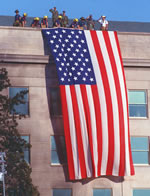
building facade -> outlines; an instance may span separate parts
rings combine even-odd
[[[32,146],[31,150],[25,153],[25,158],[32,168],[32,175],[33,183],[37,186],[41,196],[78,196],[82,195],[91,196],[137,196],[141,195],[145,196],[150,195],[150,160],[149,155],[150,117],[150,33],[118,32],[118,36],[120,44],[125,72],[128,91],[130,118],[130,128],[132,152],[135,169],[135,175],[131,177],[115,177],[103,176],[95,179],[91,179],[75,181],[70,181],[68,177],[64,138],[63,122],[57,76],[56,71],[56,67],[47,45],[44,41],[40,29],[5,27],[0,27],[0,67],[7,68],[12,87],[6,92],[9,96],[13,96],[17,92],[23,89],[30,91],[26,98],[27,104],[21,108],[16,108],[26,114],[26,118],[19,121],[19,127],[20,133]]]

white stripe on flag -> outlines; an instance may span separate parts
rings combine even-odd
[[[69,119],[70,131],[71,141],[72,147],[73,157],[74,165],[75,173],[75,177],[76,179],[80,179],[81,177],[80,165],[79,162],[78,153],[77,149],[78,149],[77,145],[77,141],[76,134],[75,125],[73,113],[73,109],[71,97],[70,89],[69,85],[67,85],[65,86],[66,96],[67,101],[68,115]]]
[[[86,166],[87,176],[90,177],[93,175],[92,165],[91,158],[90,147],[87,130],[87,126],[85,116],[83,104],[83,101],[80,88],[80,85],[75,85],[75,87],[77,98],[79,111],[81,127],[81,132],[82,136],[83,146],[85,158],[85,162]]]
[[[106,175],[106,171],[108,158],[108,124],[107,113],[106,102],[104,90],[101,73],[99,69],[99,65],[97,59],[94,47],[92,41],[90,33],[90,31],[85,31],[85,34],[89,50],[91,57],[92,64],[94,65],[94,71],[97,83],[98,92],[100,96],[99,95],[100,105],[103,106],[99,109],[101,109],[102,123],[102,131],[103,129],[102,135],[103,139],[101,140],[103,141],[102,146],[102,158],[101,171],[101,175]]]
[[[97,31],[97,34],[101,49],[105,65],[106,71],[107,73],[110,90],[111,95],[110,99],[112,99],[113,116],[114,124],[114,159],[113,170],[112,174],[114,175],[118,175],[119,171],[120,155],[120,140],[119,123],[119,115],[118,108],[117,97],[115,85],[113,73],[112,69],[111,64],[108,53],[102,32],[101,31]]]
[[[90,110],[90,114],[91,124],[92,132],[93,150],[94,161],[95,173],[95,177],[99,176],[98,175],[98,170],[97,172],[98,166],[98,154],[97,139],[97,130],[96,121],[95,110],[94,106],[93,97],[91,89],[91,85],[86,85],[86,88],[88,100]]]
[[[118,51],[116,44],[115,37],[114,38],[114,33],[109,33],[111,43],[115,59],[117,67],[120,84],[122,97],[123,107],[124,120],[125,128],[125,154],[126,152],[125,159],[126,163],[125,168],[126,168],[125,173],[125,175],[131,175],[130,166],[129,155],[129,151],[128,134],[128,121],[127,106],[128,108],[127,103],[125,91],[125,86],[123,78],[122,68],[120,67],[122,67],[119,56]]]

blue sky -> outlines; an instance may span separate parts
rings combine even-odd
[[[50,14],[49,9],[55,6],[56,6],[60,14],[63,10],[65,10],[67,15],[71,18],[79,18],[82,16],[86,17],[90,14],[92,14],[94,19],[98,19],[101,15],[106,15],[108,20],[119,21],[131,21],[146,22],[150,22],[150,0],[40,0],[1,0],[0,11],[0,15],[7,15],[11,16],[15,15],[14,10],[19,8],[21,16],[25,11],[29,16],[37,17],[35,16],[42,17],[45,15],[48,15],[48,17],[51,17],[51,12]]]

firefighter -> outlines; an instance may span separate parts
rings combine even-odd
[[[21,17],[21,22],[20,22],[22,27],[24,27],[26,24],[26,19],[27,15],[28,14],[24,13],[22,19]]]
[[[49,10],[52,14],[52,18],[53,26],[54,28],[57,18],[58,20],[58,10],[57,12],[56,7],[53,7],[55,8]]]
[[[76,17],[71,24],[70,27],[70,28],[79,29],[78,19]]]
[[[21,18],[21,16],[19,14],[19,10],[17,10],[19,9],[15,10],[16,15],[15,16],[15,20],[13,24],[13,26],[20,26]]]
[[[67,12],[63,11],[62,18],[62,27],[67,27],[68,25],[68,21],[69,23],[68,18],[66,15],[66,13]]]
[[[59,14],[58,18],[55,23],[54,27],[61,27],[62,25],[62,16],[60,15]]]
[[[48,16],[44,16],[41,22],[41,28],[48,28]]]
[[[33,28],[38,27],[40,27],[39,18],[40,17],[35,17],[31,25]]]

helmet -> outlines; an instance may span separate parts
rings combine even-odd
[[[75,18],[74,21],[78,22],[78,20],[79,19]]]
[[[62,19],[62,16],[60,15],[57,17],[60,19]]]
[[[23,16],[27,16],[27,13],[24,13]]]
[[[47,19],[48,17],[49,16],[44,16],[44,19]]]
[[[39,21],[39,17],[35,17],[34,20]]]

